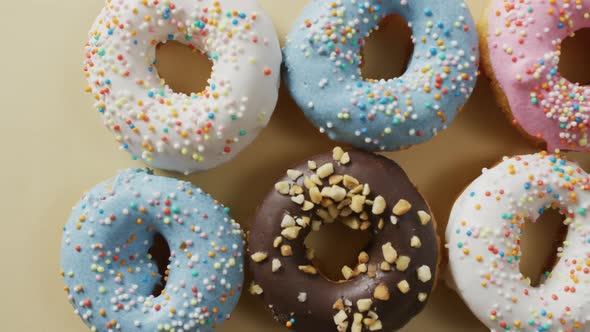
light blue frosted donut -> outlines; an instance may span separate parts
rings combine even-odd
[[[461,0],[368,0],[364,1],[348,0],[329,1],[313,0],[306,8],[287,39],[284,51],[284,77],[291,94],[309,119],[333,140],[349,143],[358,148],[373,151],[393,151],[429,140],[446,127],[456,116],[471,94],[476,82],[479,59],[478,36],[468,6]],[[405,75],[395,79],[370,81],[363,79],[359,66],[362,62],[361,50],[365,39],[378,25],[383,18],[392,14],[398,14],[405,18],[413,32],[414,52]]]
[[[93,331],[194,331],[209,331],[229,317],[241,294],[243,279],[243,233],[240,227],[228,214],[228,210],[200,189],[187,182],[152,175],[149,171],[133,169],[122,172],[113,179],[98,185],[88,192],[75,207],[63,233],[61,259],[61,268],[68,296],[76,312]],[[171,253],[167,283],[161,295],[154,297],[151,291],[162,281],[157,266],[148,252],[157,233],[166,239]]]

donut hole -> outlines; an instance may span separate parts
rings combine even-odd
[[[526,277],[530,279],[532,288],[541,286],[546,279],[547,275],[559,261],[557,254],[567,235],[567,227],[564,223],[565,218],[557,209],[549,209],[541,217],[534,222],[528,222],[524,224],[521,240],[521,255],[519,263],[520,272]]]
[[[151,256],[153,261],[157,264],[158,271],[161,277],[161,279],[159,283],[155,285],[152,291],[152,295],[155,297],[159,296],[165,288],[167,280],[169,260],[170,260],[171,254],[170,248],[165,238],[159,233],[154,236],[153,243],[148,252]]]
[[[179,42],[174,41],[170,41],[165,43],[160,43],[156,48],[156,61],[155,65],[159,75],[174,92],[189,95],[203,91],[208,85],[208,79],[210,78],[213,64],[207,56],[198,49],[192,46],[185,45]]]
[[[588,56],[586,47],[590,44],[590,28],[585,28],[577,31],[572,35],[563,40],[561,44],[561,53],[559,65],[559,71],[562,76],[571,82],[577,83],[581,85],[586,85],[590,84],[590,61],[588,61]]]
[[[382,79],[387,80],[396,78],[401,76],[407,71],[414,49],[414,45],[412,41],[412,31],[408,25],[408,23],[401,15],[389,15],[384,18],[365,40],[361,51],[363,59],[360,67],[363,78],[368,79],[378,80]]]
[[[347,266],[353,269],[357,266],[359,253],[367,247],[372,237],[370,230],[355,230],[336,220],[334,223],[326,224],[322,225],[319,231],[312,231],[305,239],[304,244],[307,250],[313,250],[314,256],[312,263],[324,277],[331,281],[338,282],[343,280],[342,267]]]

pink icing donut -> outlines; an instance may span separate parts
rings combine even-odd
[[[561,54],[561,42],[576,31],[590,26],[590,1],[574,0],[492,0],[481,26],[481,32],[484,52],[483,61],[485,69],[494,82],[495,87],[500,96],[502,106],[511,112],[516,125],[540,142],[545,142],[549,150],[559,149],[577,151],[590,151],[588,132],[590,124],[590,88],[567,80],[559,73],[559,62]]]

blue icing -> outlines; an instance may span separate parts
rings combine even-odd
[[[240,227],[228,214],[228,210],[200,189],[187,182],[152,175],[143,170],[132,169],[122,172],[113,179],[98,185],[88,192],[74,208],[63,233],[61,259],[61,269],[71,303],[87,325],[98,331],[209,331],[229,317],[240,297],[243,280],[243,233]],[[169,272],[164,294],[154,297],[151,292],[161,279],[156,263],[148,253],[156,234],[162,234],[172,251]]]
[[[313,0],[306,8],[290,34],[283,52],[285,61],[283,74],[290,93],[308,118],[332,139],[348,143],[358,148],[373,151],[393,151],[429,140],[452,122],[471,94],[475,85],[479,60],[478,37],[474,23],[468,8],[462,0],[433,1],[429,0],[344,1],[338,2]],[[377,26],[383,17],[392,14],[398,14],[404,17],[412,26],[415,43],[414,53],[407,70],[401,77],[389,80],[368,81],[362,78],[359,65],[362,61],[361,49],[364,38]],[[341,43],[341,38],[346,38],[346,44]]]

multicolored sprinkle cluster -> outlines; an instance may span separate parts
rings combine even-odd
[[[274,109],[277,97],[279,68],[281,57],[278,41],[269,19],[260,12],[256,1],[247,1],[231,8],[222,1],[201,2],[186,0],[169,1],[149,0],[109,0],[92,28],[86,48],[85,70],[89,85],[86,90],[93,95],[98,110],[107,126],[114,134],[121,147],[152,166],[186,173],[211,168],[229,159],[248,144],[267,123]],[[156,45],[176,40],[206,54],[213,64],[211,76],[204,91],[188,95],[174,92],[157,73]]]
[[[580,29],[590,27],[590,4],[580,0],[549,0],[543,1],[495,0],[488,18],[488,40],[493,71],[507,98],[516,122],[532,136],[546,141],[550,150],[559,149],[590,151],[588,132],[590,125],[590,89],[575,82],[570,82],[559,73],[562,41]]]
[[[435,135],[452,121],[472,92],[475,84],[479,57],[477,34],[468,10],[462,1],[450,1],[448,8],[436,6],[430,8],[427,1],[402,2],[365,1],[361,2],[351,1],[315,2],[306,11],[300,27],[289,36],[286,48],[287,81],[294,97],[314,123],[334,139],[346,141],[364,149],[375,150],[394,150],[424,141]],[[385,17],[392,14],[402,15],[413,30],[415,49],[407,72],[399,78],[384,80],[363,79],[360,67],[363,63],[362,51],[366,39]],[[314,72],[301,71],[305,67],[313,68]]]
[[[75,311],[93,331],[130,331],[136,329],[155,331],[208,331],[227,319],[238,301],[242,289],[243,275],[243,235],[239,225],[228,214],[228,210],[199,189],[185,182],[151,175],[142,170],[127,170],[114,179],[93,188],[74,208],[63,235],[61,262],[66,291]],[[159,272],[157,263],[149,253],[157,233],[166,240],[170,250],[169,262],[164,277]],[[166,284],[161,294],[152,294],[162,279]]]
[[[588,293],[590,289],[590,223],[587,212],[589,207],[590,177],[580,168],[557,154],[540,153],[535,155],[507,158],[499,165],[487,171],[466,189],[453,208],[447,232],[447,237],[451,270],[459,291],[476,315],[491,329],[513,331],[570,331],[587,328],[590,321]],[[565,240],[557,250],[555,267],[544,275],[542,286],[533,287],[531,281],[520,272],[521,251],[521,237],[526,223],[534,222],[548,209],[557,209],[564,217],[564,223],[568,231]]]

